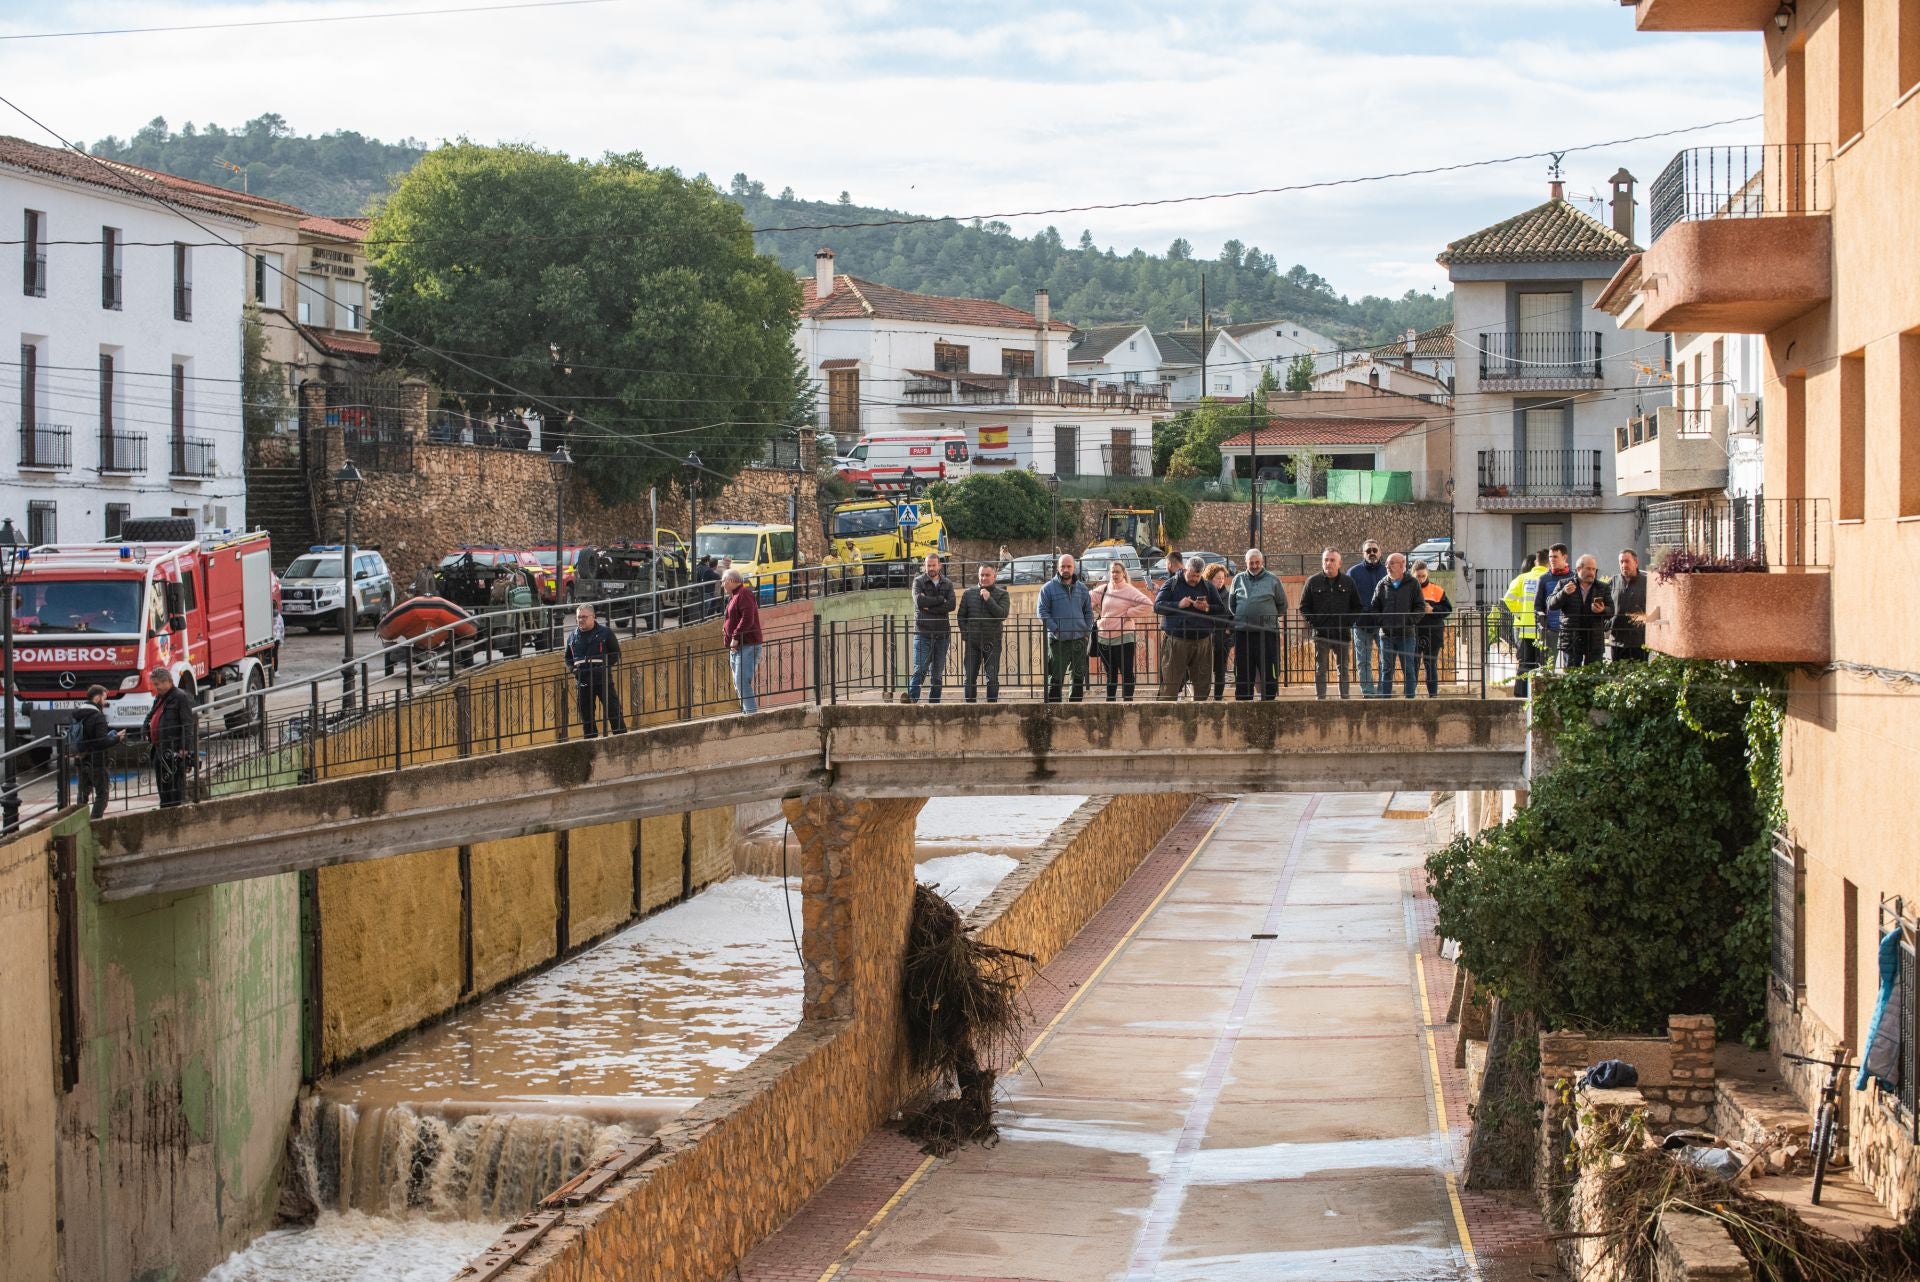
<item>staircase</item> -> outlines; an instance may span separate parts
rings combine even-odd
[[[319,541],[314,519],[310,491],[304,470],[298,467],[250,467],[247,475],[248,487],[247,508],[250,525],[264,528],[271,534],[274,568],[283,569],[298,555]]]

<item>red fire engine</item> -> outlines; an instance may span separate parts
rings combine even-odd
[[[274,640],[273,577],[268,533],[221,531],[179,541],[42,545],[29,549],[14,581],[15,726],[46,735],[67,721],[91,684],[107,688],[109,724],[141,733],[154,698],[146,672],[164,665],[183,689],[203,700],[216,686],[249,692],[263,691],[271,681]]]

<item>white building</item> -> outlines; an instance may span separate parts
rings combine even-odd
[[[245,252],[203,244],[223,237],[239,243],[252,224],[226,206],[177,190],[168,197],[213,234],[131,187],[131,180],[74,153],[0,137],[0,223],[21,233],[19,283],[0,291],[0,330],[17,343],[15,358],[0,364],[0,398],[14,429],[0,448],[0,516],[11,517],[20,535],[32,543],[113,538],[127,518],[187,515],[207,529],[245,523],[244,429],[241,411],[242,313],[253,270]]]
[[[1396,360],[1385,360],[1361,354],[1344,366],[1338,366],[1316,375],[1313,387],[1316,391],[1336,392],[1360,388],[1389,392],[1441,402],[1451,400],[1451,386],[1448,382]]]
[[[1164,381],[1162,375],[1163,357],[1151,331],[1144,324],[1118,324],[1092,327],[1075,332],[1068,353],[1068,368],[1074,379],[1113,384],[1156,386]]]
[[[1455,339],[1453,322],[1449,321],[1423,331],[1408,330],[1402,338],[1374,347],[1367,354],[1373,361],[1398,365],[1402,368],[1427,376],[1451,389],[1455,378]]]
[[[803,283],[803,306],[794,341],[823,394],[820,422],[845,450],[862,435],[901,430],[964,430],[976,470],[1019,467],[1047,475],[1150,474],[1153,424],[1169,412],[1165,389],[1155,382],[1132,385],[1074,378],[1068,362],[1074,327],[1050,317],[1046,290],[1037,290],[1032,313],[992,301],[921,295],[836,273],[831,250],[817,253],[815,278]]]
[[[1632,240],[1632,180],[1616,183],[1615,226],[1604,225],[1566,202],[1556,182],[1546,203],[1454,242],[1438,257],[1453,281],[1457,355],[1453,465],[1456,544],[1471,564],[1495,580],[1519,564],[1522,554],[1558,543],[1598,556],[1604,567],[1621,548],[1645,546],[1636,499],[1622,496],[1615,479],[1615,430],[1631,400],[1637,364],[1647,357],[1648,336],[1622,333],[1597,303],[1615,271],[1637,250]]]

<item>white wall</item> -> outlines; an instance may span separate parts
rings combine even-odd
[[[1056,425],[1077,425],[1078,475],[1108,474],[1114,430],[1132,430],[1136,475],[1151,471],[1151,449],[1155,419],[1150,413],[1105,411],[1084,408],[1016,407],[919,407],[904,413],[903,426],[910,431],[955,430],[967,432],[970,453],[978,454],[980,427],[1004,425],[1008,428],[1008,451],[1014,459],[1012,466],[1045,475],[1055,472]],[[974,470],[999,471],[1010,470],[1004,466]]]
[[[1179,375],[1171,384],[1171,395],[1175,401],[1192,402],[1207,397],[1243,397],[1258,385],[1264,365],[1222,329],[1211,336],[1204,387],[1200,371],[1196,368]],[[1284,384],[1284,368],[1278,374]]]
[[[1733,334],[1675,334],[1671,403],[1679,408],[1696,410],[1724,404],[1728,410],[1728,493],[1739,496],[1759,495],[1765,478],[1761,434],[1753,428],[1765,425],[1761,397],[1764,384],[1763,347],[1760,336]],[[1720,344],[1721,386],[1715,386],[1716,343]],[[1748,422],[1756,414],[1758,422]]]
[[[58,534],[64,542],[104,537],[107,504],[126,504],[134,517],[163,516],[183,507],[205,523],[204,508],[224,508],[226,525],[245,523],[244,439],[240,405],[243,303],[251,288],[251,259],[239,250],[209,247],[191,248],[192,320],[173,320],[172,240],[203,242],[217,238],[161,206],[81,184],[0,168],[0,225],[10,239],[20,236],[26,208],[44,211],[46,240],[98,242],[106,225],[118,228],[124,241],[162,243],[122,248],[123,304],[117,312],[102,307],[102,254],[98,243],[48,244],[46,297],[23,294],[20,245],[0,248],[0,436],[0,515],[11,516],[24,538],[29,500],[55,502]],[[41,374],[40,422],[72,429],[71,467],[61,472],[20,472],[21,361],[18,347],[24,335],[38,340]],[[147,439],[146,471],[136,476],[101,476],[99,358],[104,347],[116,349],[118,429],[142,433]],[[188,365],[186,436],[213,442],[216,475],[200,481],[170,479],[170,370],[182,359]],[[196,220],[239,243],[246,224],[196,212]]]
[[[1287,367],[1296,356],[1304,353],[1314,356],[1316,371],[1322,371],[1339,366],[1343,358],[1338,351],[1339,343],[1296,322],[1282,319],[1256,330],[1235,334],[1235,341],[1248,356],[1275,370],[1283,385]],[[1255,369],[1253,375],[1256,384],[1260,371]]]
[[[1153,386],[1159,383],[1160,353],[1147,328],[1142,326],[1108,352],[1099,363],[1085,363],[1072,366],[1071,377],[1098,383],[1115,384],[1132,383],[1145,386]]]

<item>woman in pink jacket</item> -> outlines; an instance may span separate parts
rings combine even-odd
[[[1127,567],[1116,560],[1111,563],[1107,581],[1092,592],[1092,602],[1098,626],[1097,654],[1106,676],[1106,700],[1115,701],[1117,686],[1126,701],[1133,701],[1136,679],[1136,654],[1138,649],[1140,621],[1153,619],[1153,598],[1132,585]]]

